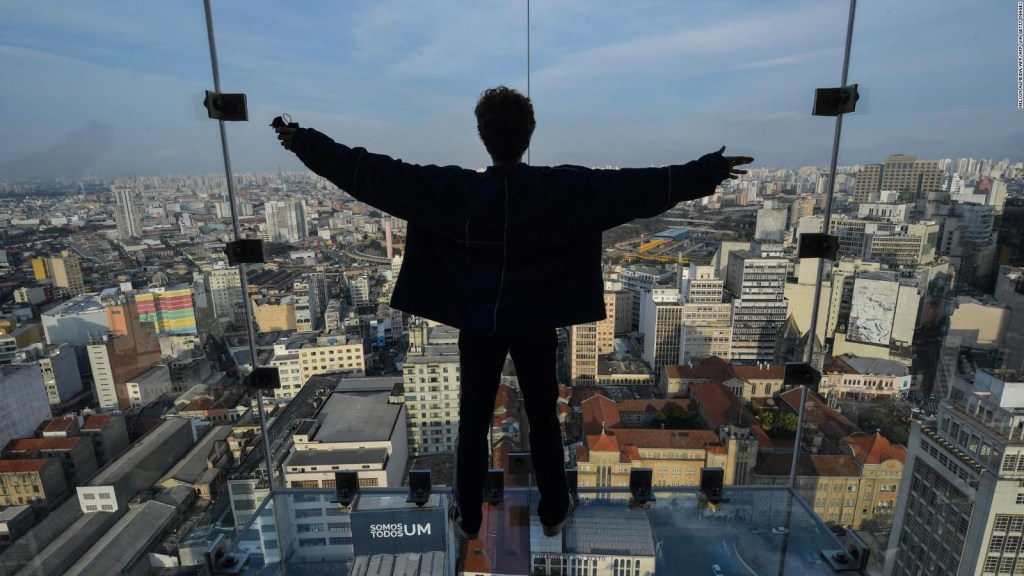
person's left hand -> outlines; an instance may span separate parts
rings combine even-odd
[[[293,139],[298,129],[292,127],[282,126],[275,129],[280,144],[287,150],[291,151]]]
[[[746,170],[737,169],[736,166],[748,164],[753,162],[755,158],[744,156],[723,156],[728,163],[730,168],[729,179],[737,179],[738,175],[747,174]],[[724,145],[715,153],[719,154],[723,154],[726,148]]]

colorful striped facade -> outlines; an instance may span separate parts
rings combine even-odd
[[[136,293],[135,298],[141,322],[150,322],[155,325],[157,333],[161,335],[168,335],[197,334],[197,328],[191,287],[183,284],[173,286],[152,288]]]

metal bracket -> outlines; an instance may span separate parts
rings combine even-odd
[[[799,362],[791,362],[785,364],[784,387],[797,386],[806,386],[815,392],[818,392],[821,375],[819,371],[811,364]]]
[[[632,497],[630,501],[630,506],[644,506],[657,500],[656,499],[652,489],[653,479],[653,469],[649,468],[632,468],[630,472],[629,486]]]
[[[229,94],[222,94],[207,90],[203,104],[208,109],[208,118],[225,121],[248,121],[246,97],[245,93]]]
[[[432,490],[430,471],[425,469],[418,470],[410,470],[408,475],[409,493],[407,499],[407,503],[413,503],[421,507],[428,503]]]
[[[503,503],[504,479],[504,470],[500,468],[495,468],[487,470],[483,491],[483,500],[493,505],[497,505]]]
[[[335,482],[336,498],[331,501],[337,503],[346,508],[351,507],[355,501],[359,493],[358,472],[335,472]]]
[[[822,258],[832,261],[836,261],[840,247],[838,237],[820,233],[805,233],[800,235],[797,255],[799,259],[812,258]]]
[[[819,88],[815,90],[815,97],[812,111],[812,115],[821,116],[837,116],[841,114],[850,113],[855,111],[856,102],[859,98],[858,87],[857,83],[845,87],[829,88]]]
[[[706,467],[701,469],[701,473],[700,486],[701,492],[709,503],[716,504],[723,501],[722,497],[724,480],[724,468],[720,467]]]
[[[279,389],[281,385],[280,380],[279,371],[276,366],[262,366],[256,368],[244,378],[245,387],[253,389],[268,390]]]
[[[233,266],[239,264],[258,264],[265,263],[264,245],[262,240],[258,239],[242,239],[227,243],[224,252],[227,256],[229,265]]]

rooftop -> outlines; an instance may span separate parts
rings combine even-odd
[[[81,428],[81,430],[101,430],[106,426],[109,420],[109,416],[103,415],[91,415],[86,418],[84,423]]]
[[[797,472],[797,476],[834,477],[857,477],[861,475],[860,468],[852,456],[848,455],[803,454],[799,459]],[[792,454],[769,453],[759,455],[755,470],[755,474],[762,476],[790,476],[792,461]]]
[[[318,442],[354,443],[391,440],[393,434],[405,434],[404,421],[400,421],[403,405],[389,403],[390,388],[384,389],[360,390],[356,388],[336,389],[318,411],[316,418],[320,423],[320,427],[311,440]]]
[[[305,450],[295,451],[284,465],[288,467],[327,466],[347,466],[369,464],[379,464],[383,466],[388,460],[388,453],[386,448],[368,448],[366,449]]]
[[[62,450],[70,450],[77,446],[81,440],[79,437],[52,437],[48,438],[33,438],[11,439],[3,449],[4,452],[28,452]]]
[[[50,460],[46,458],[38,459],[12,459],[0,460],[0,473],[20,473],[37,472],[41,470]]]
[[[890,460],[896,460],[905,464],[907,452],[906,448],[899,444],[894,444],[879,433],[868,435],[861,432],[849,436],[843,439],[849,447],[854,457],[863,464],[874,465]]]

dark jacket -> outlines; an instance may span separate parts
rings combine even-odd
[[[390,302],[393,308],[471,331],[516,334],[604,319],[601,232],[637,218],[654,217],[681,202],[714,194],[715,187],[729,175],[729,165],[722,155],[714,153],[683,165],[637,169],[597,170],[575,166],[535,167],[522,164],[490,167],[484,173],[453,166],[420,166],[339,144],[314,129],[299,129],[291,147],[304,164],[357,199],[408,222],[405,258]]]

